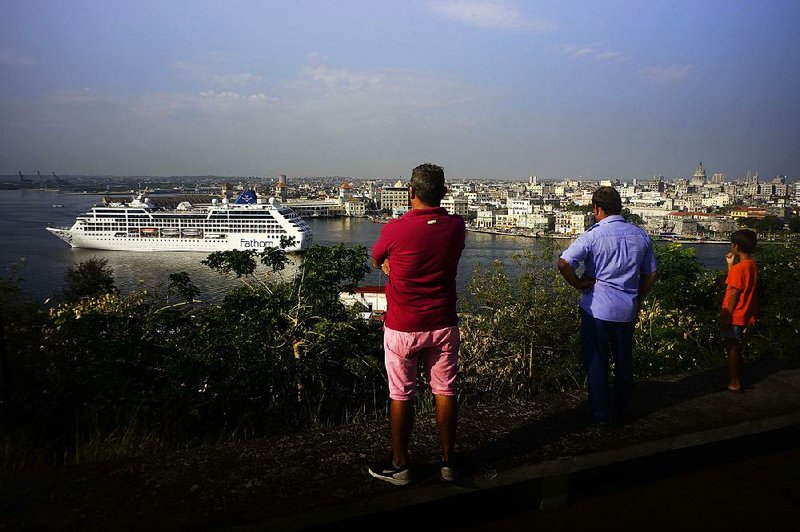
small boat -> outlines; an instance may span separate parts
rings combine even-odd
[[[123,232],[116,232],[114,235],[114,237],[118,238],[123,237],[127,237],[127,233]]]
[[[63,208],[64,206],[65,205],[58,203],[52,204],[52,207],[55,208]]]

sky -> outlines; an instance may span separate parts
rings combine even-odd
[[[3,0],[0,4],[0,173],[95,175],[346,176],[369,179],[408,178],[413,167],[426,161],[442,165],[449,179],[479,179],[646,178],[661,174],[669,179],[690,177],[698,163],[732,181],[751,171],[768,180],[779,174],[800,179],[800,3],[796,0],[225,0]]]

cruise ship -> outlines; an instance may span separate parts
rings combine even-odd
[[[234,202],[214,199],[211,204],[197,206],[184,200],[173,209],[158,208],[147,198],[141,195],[127,203],[108,202],[104,205],[95,205],[86,213],[78,216],[71,228],[46,227],[50,231],[73,247],[125,251],[177,251],[208,252],[232,250],[259,250],[279,246],[288,239],[287,251],[300,251],[312,243],[312,230],[304,220],[292,210],[271,197],[264,203],[251,189],[241,193]]]

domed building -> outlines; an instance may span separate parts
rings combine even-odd
[[[690,184],[694,186],[701,186],[706,184],[707,180],[706,172],[701,161],[698,166],[695,170],[692,178]]]

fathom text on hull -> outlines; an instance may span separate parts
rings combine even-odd
[[[302,218],[289,208],[270,198],[264,203],[251,189],[241,193],[233,203],[214,199],[210,205],[193,205],[185,200],[172,209],[158,208],[142,194],[128,203],[111,202],[105,205],[96,205],[87,212],[78,216],[74,224],[68,228],[46,227],[50,231],[73,247],[123,251],[177,251],[208,252],[234,250],[258,250],[280,246],[288,241],[286,251],[300,251],[312,243],[312,230]]]

